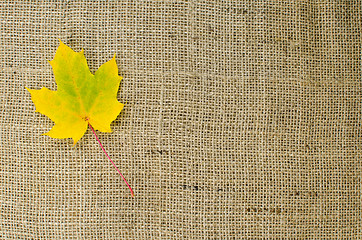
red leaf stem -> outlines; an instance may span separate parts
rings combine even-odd
[[[96,134],[90,123],[88,121],[88,124],[92,131],[95,137],[102,149],[105,154],[108,158],[110,162],[111,162],[118,172],[128,187],[130,189],[132,197],[134,197],[134,193],[131,187],[125,178],[121,173],[119,169],[117,168],[115,164],[111,159],[105,150],[99,139]]]

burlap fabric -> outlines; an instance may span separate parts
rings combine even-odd
[[[362,239],[361,218],[361,1],[197,1],[2,1],[0,8],[0,90],[1,94],[0,239]],[[60,140],[41,135],[54,125],[47,117],[34,112],[35,108],[25,87],[39,89],[43,86],[56,90],[51,66],[46,61],[52,59],[59,44],[58,38],[77,51],[83,48],[92,72],[116,53],[118,64],[124,78],[120,87],[119,100],[126,104],[124,111],[112,125],[113,133],[99,133],[99,137],[108,152],[134,188],[136,196],[133,200],[127,187],[101,150],[90,130],[73,148],[71,139]]]

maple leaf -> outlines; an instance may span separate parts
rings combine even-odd
[[[39,90],[34,90],[27,88],[36,107],[36,111],[48,116],[55,124],[51,130],[44,134],[54,138],[72,138],[75,145],[80,138],[84,135],[89,125],[103,151],[116,169],[127,185],[131,192],[132,197],[134,197],[133,190],[109,156],[95,133],[94,129],[103,132],[111,132],[110,124],[117,118],[124,105],[117,100],[117,94],[120,82],[122,78],[118,74],[118,68],[115,60],[115,56],[109,61],[105,63],[98,69],[94,75],[89,70],[84,54],[84,50],[79,52],[75,52],[61,41],[53,60],[48,62],[51,64],[57,85],[57,91],[53,91],[44,87]]]
[[[70,48],[60,41],[60,44],[52,61],[49,61],[53,69],[55,80],[58,86],[57,91],[52,91],[44,87],[39,90],[34,90],[27,88],[36,107],[36,111],[48,116],[55,124],[51,130],[44,134],[54,138],[72,138],[75,144],[85,133],[89,124],[96,130],[103,132],[111,132],[110,123],[115,120],[125,105],[117,101],[117,94],[120,82],[122,78],[118,74],[118,68],[115,60],[115,56],[109,61],[105,63],[98,69],[94,75],[89,70],[84,54],[84,50],[79,52],[75,52]]]

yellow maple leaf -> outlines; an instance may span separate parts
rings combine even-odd
[[[117,101],[117,94],[120,82],[122,78],[118,74],[118,69],[116,64],[115,57],[101,66],[94,75],[89,70],[83,51],[79,52],[75,52],[61,41],[54,58],[50,63],[52,67],[57,85],[57,91],[52,91],[44,87],[39,90],[34,90],[27,88],[36,107],[36,111],[48,116],[55,124],[51,130],[44,134],[54,138],[72,138],[75,144],[85,133],[89,124],[96,130],[103,132],[111,132],[110,123],[115,120],[125,105]]]
[[[35,90],[27,88],[36,107],[36,111],[48,116],[55,124],[51,130],[44,134],[54,138],[72,138],[75,144],[85,133],[89,125],[103,151],[116,169],[127,185],[131,192],[132,198],[134,195],[133,190],[119,170],[106,152],[96,134],[94,129],[103,132],[111,132],[110,124],[117,118],[124,105],[117,100],[117,94],[120,82],[122,78],[118,74],[118,68],[115,60],[115,56],[109,61],[105,63],[98,69],[94,75],[89,70],[83,51],[75,52],[61,41],[53,60],[48,62],[51,64],[57,85],[57,91],[53,91],[44,87],[39,90]]]

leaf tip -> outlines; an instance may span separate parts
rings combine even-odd
[[[104,129],[103,130],[105,131],[101,131],[107,133],[112,133],[113,132],[111,128],[110,129],[110,125],[108,128],[108,126]]]
[[[83,134],[71,137],[73,140],[73,148],[79,140],[83,137],[84,133],[83,132]],[[84,132],[87,130],[87,126],[86,129],[85,128]]]
[[[36,91],[33,89],[31,89],[27,87],[24,88],[32,95],[33,91]]]

